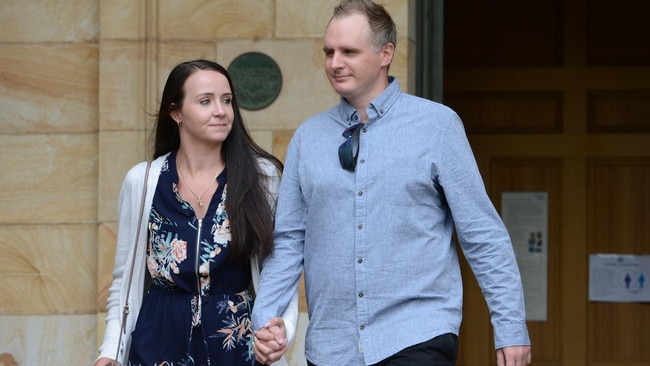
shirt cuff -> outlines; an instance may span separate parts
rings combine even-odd
[[[515,324],[503,324],[494,327],[495,344],[495,348],[499,349],[510,346],[528,346],[531,344],[526,323],[519,323]]]

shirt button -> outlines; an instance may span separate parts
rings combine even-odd
[[[357,115],[355,115],[354,118],[354,120],[358,120],[359,116]]]
[[[363,262],[363,259],[360,258],[356,261],[360,264]]]
[[[382,109],[378,112],[383,115],[384,114],[384,110]]]
[[[365,127],[361,130],[365,133],[367,132],[367,129]]]
[[[363,227],[363,225],[359,224],[358,227],[358,228],[360,231]]]
[[[357,295],[360,297],[360,298],[364,296],[362,292]]]
[[[358,193],[359,196],[362,196],[363,194],[362,190],[361,192],[360,190]]]
[[[361,159],[360,162],[361,163],[365,163],[365,159]]]
[[[364,325],[362,325],[358,328],[360,328],[360,330],[364,330],[365,329]]]

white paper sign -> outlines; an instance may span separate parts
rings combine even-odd
[[[589,301],[617,302],[650,302],[650,290],[647,283],[648,277],[650,274],[650,255],[590,254],[589,269]]]
[[[534,321],[547,321],[547,299],[548,245],[547,241],[548,211],[548,192],[503,192],[501,209],[502,213],[502,218],[510,235],[520,271],[524,292],[527,320]]]

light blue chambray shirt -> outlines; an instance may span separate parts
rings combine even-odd
[[[360,118],[354,108],[343,99],[338,105],[305,121],[296,131],[288,148],[276,214],[275,252],[265,261],[253,314],[253,329],[261,328],[271,317],[280,316],[297,287],[303,267],[310,320],[306,337],[305,350],[307,359],[319,366],[364,365],[374,364],[405,348],[448,332],[458,334],[461,321],[462,287],[458,255],[451,235],[455,225],[461,245],[487,301],[494,329],[496,348],[513,345],[529,345],[520,275],[508,233],[486,192],[460,118],[450,108],[402,92],[396,79],[390,77],[390,86],[367,107],[368,121],[361,130],[358,162],[355,173],[341,169],[338,158],[338,146],[345,140],[341,133]]]

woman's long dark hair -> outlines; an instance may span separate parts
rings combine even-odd
[[[219,72],[226,77],[232,92],[232,103],[234,118],[231,131],[222,145],[221,156],[227,167],[227,184],[226,209],[230,223],[231,241],[231,259],[238,261],[245,261],[255,254],[265,259],[273,250],[273,208],[268,196],[266,181],[268,177],[260,168],[257,159],[261,158],[272,162],[281,174],[283,166],[279,160],[256,144],[244,126],[232,81],[226,69],[215,62],[204,60],[195,60],[179,64],[171,72],[166,82],[162,96],[154,133],[154,159],[179,148],[180,138],[178,126],[169,113],[174,109],[181,108],[185,96],[184,85],[188,77],[198,70],[209,70]]]

